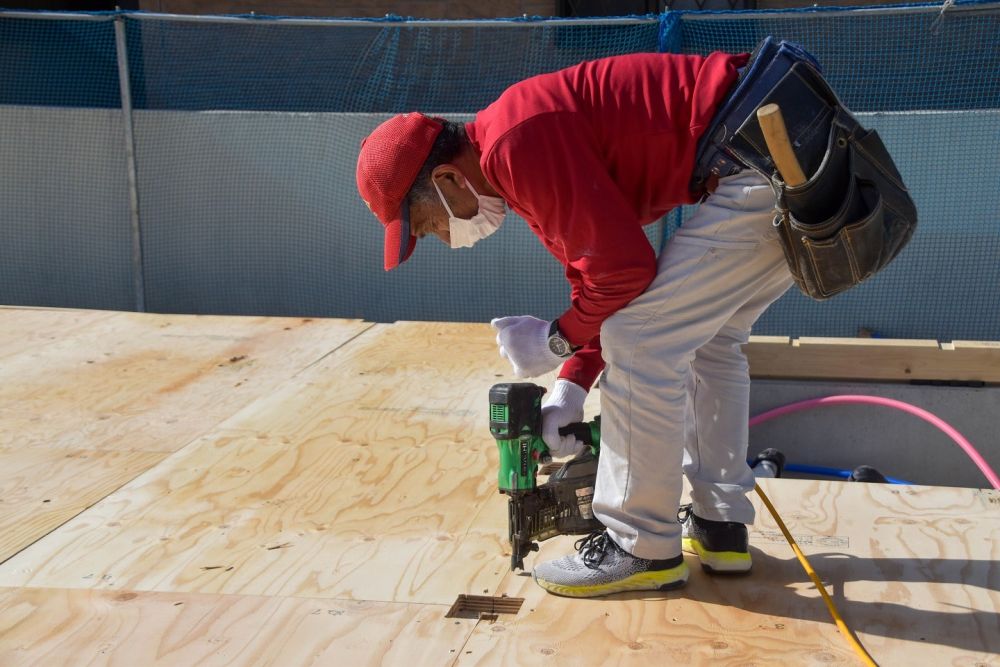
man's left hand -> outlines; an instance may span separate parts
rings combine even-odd
[[[498,333],[496,338],[500,355],[511,363],[515,376],[519,378],[529,378],[539,376],[557,368],[565,360],[549,350],[548,341],[549,322],[530,316],[514,316],[493,319],[490,324]]]

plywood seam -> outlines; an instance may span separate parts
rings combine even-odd
[[[166,456],[151,466],[142,470],[137,470],[135,475],[131,476],[105,494],[82,507],[64,520],[45,532],[38,535],[32,540],[0,561],[0,565],[19,555],[40,541],[59,530],[64,526],[142,477],[194,446],[209,434],[216,431],[227,421],[251,405],[266,397],[270,391],[240,406],[194,435],[183,445],[174,451],[156,451]],[[374,327],[377,323],[370,323],[370,325],[311,362],[275,384],[271,391],[275,391],[304,371],[326,358]],[[95,318],[95,322],[107,320],[120,314],[109,312],[107,316]],[[116,452],[123,450],[94,448],[93,451]]]
[[[118,486],[101,497],[95,500],[44,533],[39,535],[34,539],[23,546],[18,550],[12,553],[6,558],[0,561],[0,565],[19,555],[24,551],[28,549],[38,542],[44,539],[75,519],[120,490],[151,470],[161,464],[170,457],[168,456],[146,469],[138,472],[134,477],[124,481]]]
[[[464,654],[466,648],[472,640],[476,632],[484,621],[480,619],[473,625],[470,628],[464,642],[462,644],[458,649],[454,658],[448,665],[448,667],[455,667]]]
[[[429,602],[405,600],[385,600],[362,598],[336,597],[325,597],[321,595],[307,595],[285,594],[273,595],[220,592],[205,592],[189,590],[167,590],[142,587],[110,588],[70,587],[63,584],[55,585],[46,585],[30,584],[21,586],[0,585],[0,593],[7,591],[38,591],[59,590],[89,592],[95,594],[119,595],[123,593],[147,593],[159,596],[168,596],[172,595],[193,597],[288,600],[309,600],[325,602],[337,602],[349,604],[371,603],[375,604],[423,607],[438,607],[446,612],[451,607],[450,603]]]
[[[298,377],[302,373],[315,366],[339,350],[370,331],[379,324],[372,322],[368,326],[349,338],[345,340],[312,362],[297,371],[288,378],[291,379]]]

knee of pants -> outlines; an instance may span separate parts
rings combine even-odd
[[[718,336],[699,349],[696,354],[693,367],[700,378],[715,378],[729,380],[740,380],[744,384],[749,384],[749,363],[738,339],[724,336]]]
[[[697,361],[703,364],[746,365],[746,357],[743,347],[749,340],[749,333],[722,330],[697,351]]]

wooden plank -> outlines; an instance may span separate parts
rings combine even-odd
[[[940,344],[936,341],[856,338],[806,338],[762,337],[752,336],[745,348],[750,364],[751,377],[759,378],[915,381],[950,381],[1000,383],[1000,342],[958,341]]]
[[[73,450],[61,450],[56,453],[43,449],[17,450],[3,447],[0,451],[0,563],[50,531],[70,519],[166,457],[164,453]]]
[[[376,327],[225,422],[220,427],[0,567],[1,584],[280,595],[349,597],[387,601],[450,604],[458,593],[491,593],[504,575],[508,561],[505,504],[496,492],[496,446],[487,429],[488,387],[504,376],[506,362],[497,356],[493,333],[487,326],[403,323]]]
[[[835,600],[841,613],[879,664],[994,664],[1000,649],[1000,590],[996,578],[996,544],[1000,543],[1000,492],[934,487],[911,487],[781,479],[762,483]],[[853,664],[857,662],[774,522],[754,494],[758,517],[750,535],[755,568],[748,577],[711,577],[700,570],[694,557],[687,556],[693,572],[687,587],[677,592],[624,594],[599,600],[579,601],[548,595],[524,575],[509,575],[499,592],[526,598],[521,615],[498,626],[479,625],[457,664],[467,665],[572,663],[584,659],[589,664]],[[527,566],[571,551],[573,539],[562,537],[546,542]]]
[[[361,601],[136,592],[45,589],[0,589],[0,664],[10,667],[34,665],[196,665],[203,667],[242,665],[447,665],[458,653],[476,621],[444,618],[447,606],[372,603]]]
[[[5,358],[0,370],[0,447],[39,447],[173,452],[338,346],[373,325],[355,320],[317,320],[293,318],[250,318],[116,313],[80,330],[71,331],[57,341]],[[3,312],[3,322],[16,326],[20,316],[36,323],[40,311]],[[56,319],[49,331],[60,326]]]

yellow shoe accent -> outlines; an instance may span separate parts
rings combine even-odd
[[[699,541],[689,537],[682,537],[682,551],[697,554],[705,570],[712,573],[729,574],[741,574],[749,572],[752,566],[752,560],[749,552],[740,552],[724,551],[716,552],[707,550]]]
[[[537,584],[551,593],[565,597],[584,598],[601,596],[615,593],[631,591],[662,590],[672,590],[682,587],[686,582],[689,576],[689,568],[684,561],[679,566],[663,570],[641,572],[620,580],[603,584],[574,586],[553,583],[537,577],[534,578]]]

